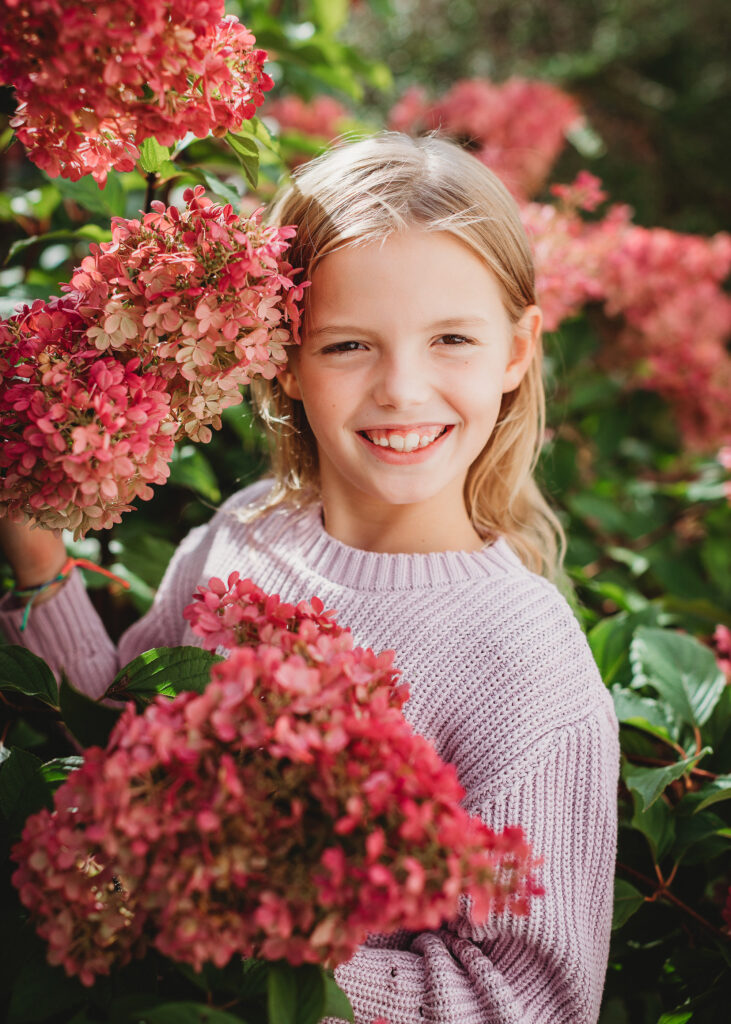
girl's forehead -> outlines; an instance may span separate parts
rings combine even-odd
[[[448,232],[432,232],[415,229],[391,234],[382,239],[359,241],[339,247],[322,258],[311,273],[312,287],[309,298],[330,299],[342,293],[355,296],[383,289],[389,292],[394,288],[413,290],[423,293],[434,290],[439,294],[455,288],[460,292],[476,287],[480,289],[497,285],[497,279],[487,264],[463,242]]]
[[[310,335],[333,323],[353,325],[367,321],[382,324],[400,322],[406,318],[415,325],[471,319],[494,320],[499,311],[504,312],[502,289],[492,271],[464,243],[445,232],[428,232],[415,230],[391,235],[385,239],[341,248],[324,257],[312,275],[312,287],[308,289],[306,327]]]

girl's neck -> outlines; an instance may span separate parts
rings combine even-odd
[[[367,505],[343,506],[341,502],[328,501],[327,495],[323,495],[323,519],[326,532],[340,542],[350,547],[365,551],[387,553],[429,553],[449,551],[475,551],[484,547],[485,542],[474,529],[465,510],[464,514],[451,517],[446,516],[444,507],[430,507],[429,503],[414,505],[384,506]]]

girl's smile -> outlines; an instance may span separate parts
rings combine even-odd
[[[339,249],[323,258],[313,273],[301,348],[290,350],[290,364],[279,380],[289,397],[301,400],[317,444],[325,521],[329,532],[349,545],[377,550],[474,550],[484,543],[470,523],[462,494],[469,469],[489,439],[499,416],[503,394],[517,387],[531,361],[540,327],[540,311],[529,306],[518,325],[513,325],[505,309],[501,289],[491,271],[467,246],[450,234],[412,229],[380,241]]]

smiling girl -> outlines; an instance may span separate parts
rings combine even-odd
[[[597,1021],[608,955],[616,844],[617,724],[611,703],[574,615],[550,579],[559,571],[562,529],[532,478],[542,438],[541,313],[535,302],[532,260],[517,208],[500,182],[481,163],[448,142],[387,134],[336,149],[302,169],[268,212],[270,222],[299,225],[291,259],[309,277],[302,342],[278,378],[251,386],[257,408],[272,437],[272,476],[233,496],[206,526],[195,529],[177,550],[149,614],[127,632],[115,651],[75,574],[34,609],[26,633],[19,632],[22,608],[6,608],[0,623],[10,638],[42,654],[92,696],[102,694],[120,664],[153,646],[196,642],[181,614],[197,585],[237,570],[289,602],[317,595],[351,627],[357,644],[394,649],[411,694],[404,712],[415,730],[429,738],[443,758],[454,763],[466,794],[465,806],[495,829],[520,824],[542,864],[538,876],[546,895],[533,901],[529,918],[495,914],[482,926],[471,921],[469,910],[435,931],[372,937],[336,975],[353,1003],[358,1024],[383,1016],[393,1024],[593,1024]],[[5,526],[3,531],[20,587],[30,587],[56,575],[65,556],[56,537]]]

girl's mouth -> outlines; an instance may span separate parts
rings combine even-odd
[[[452,424],[442,427],[431,426],[411,429],[407,428],[393,429],[387,429],[381,428],[369,430],[358,431],[358,434],[375,447],[400,453],[409,453],[428,448],[452,429]]]

